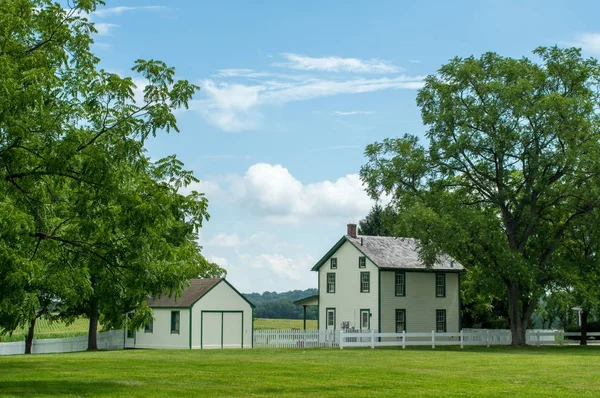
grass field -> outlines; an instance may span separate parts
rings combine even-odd
[[[195,350],[191,351],[133,350],[106,352],[0,357],[0,396],[103,396],[153,397],[166,396],[292,396],[315,397],[429,396],[558,397],[600,397],[600,380],[597,370],[600,365],[600,352],[598,347],[555,347],[516,349],[498,347],[461,349],[448,347],[440,349],[344,349],[276,350],[257,349],[249,350]]]
[[[87,334],[89,324],[87,319],[82,318],[77,320],[72,324],[68,326],[61,322],[50,322],[44,319],[38,321],[36,324],[35,339],[57,338],[81,336]],[[256,318],[254,324],[255,329],[303,329],[303,320],[275,319],[260,319]],[[23,341],[27,331],[24,329],[19,329],[11,335],[0,335],[0,341],[4,342],[19,341]],[[317,320],[307,320],[307,329],[317,329]]]

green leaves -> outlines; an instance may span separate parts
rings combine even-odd
[[[361,169],[361,176],[372,196],[376,197],[382,192],[393,194],[395,205],[404,221],[410,223],[412,234],[423,242],[422,257],[430,263],[439,249],[451,254],[464,264],[484,268],[486,275],[504,285],[512,295],[512,317],[519,317],[518,322],[525,322],[537,304],[537,299],[556,277],[555,254],[576,221],[600,206],[598,188],[600,181],[600,116],[595,110],[598,102],[600,69],[596,59],[582,59],[580,49],[540,48],[534,51],[540,62],[507,58],[489,52],[478,58],[456,58],[440,68],[437,75],[428,77],[417,98],[427,130],[428,148],[423,148],[416,137],[410,135],[370,145],[365,152],[369,162]]]
[[[0,324],[9,330],[35,316],[61,316],[69,320],[81,313],[95,318],[100,312],[106,326],[119,326],[125,322],[125,313],[139,309],[141,318],[148,314],[145,298],[165,292],[180,293],[187,280],[200,275],[221,276],[225,271],[203,259],[196,241],[199,229],[208,218],[206,198],[200,193],[181,194],[186,186],[198,181],[174,155],[152,164],[145,153],[144,142],[151,136],[178,129],[174,111],[186,105],[199,88],[184,80],[175,80],[175,69],[158,60],[137,60],[132,70],[144,78],[143,99],[137,98],[134,80],[98,68],[98,60],[90,50],[92,25],[84,16],[103,2],[92,0],[77,0],[70,10],[48,0],[18,0],[3,3],[0,12],[0,223],[4,227],[0,233]]]

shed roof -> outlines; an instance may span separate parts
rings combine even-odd
[[[445,254],[440,256],[435,264],[429,268],[420,260],[418,249],[418,240],[412,238],[369,236],[358,236],[355,238],[345,234],[338,242],[312,269],[316,271],[344,243],[348,241],[373,262],[380,269],[430,270],[432,271],[459,272],[465,268],[451,257]]]
[[[170,307],[173,308],[189,308],[218,284],[223,281],[228,285],[239,295],[254,308],[254,305],[244,296],[240,293],[224,278],[199,278],[189,280],[189,286],[183,290],[182,294],[176,300],[173,296],[163,295],[148,300],[148,306],[152,308]]]

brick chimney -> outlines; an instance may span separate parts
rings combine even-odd
[[[348,235],[353,238],[357,238],[357,225],[355,224],[347,224],[347,235]]]

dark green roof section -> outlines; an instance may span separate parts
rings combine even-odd
[[[317,303],[318,303],[319,296],[317,293],[316,295],[312,295],[295,301],[293,303],[296,305],[304,305],[307,303],[309,303],[315,300],[317,300]],[[319,305],[318,304],[314,304],[317,305]]]

